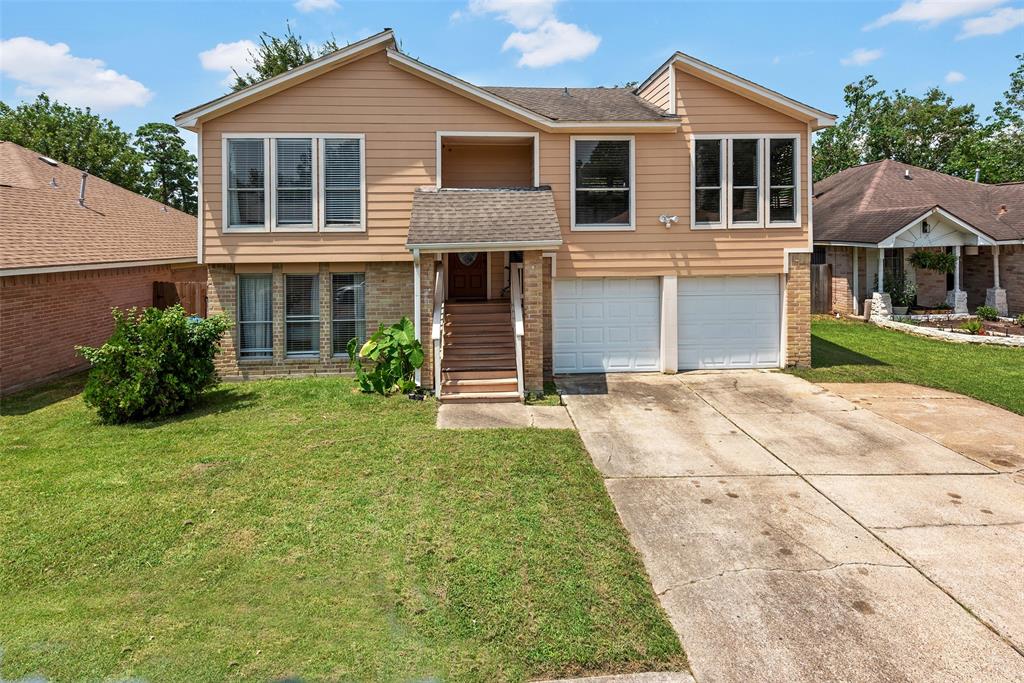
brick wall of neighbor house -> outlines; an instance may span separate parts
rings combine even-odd
[[[915,282],[917,287],[917,302],[919,306],[936,306],[945,303],[947,290],[946,274],[939,272],[920,269],[911,267],[914,271]],[[942,251],[942,248],[922,248],[921,251]],[[910,253],[919,249],[910,249]]]
[[[543,371],[544,381],[553,381],[553,305],[552,258],[544,258],[542,262],[543,274],[543,326],[544,342]]]
[[[978,306],[982,306],[985,302],[986,290],[994,286],[994,271],[991,247],[980,247],[977,255],[964,255],[962,265],[962,289],[968,293],[968,309],[973,312]]]
[[[287,358],[285,348],[284,267],[277,263],[262,272],[272,272],[273,292],[273,359],[237,359],[237,327],[233,327],[222,340],[222,352],[217,356],[216,366],[222,377],[230,379],[246,379],[264,376],[325,374],[351,374],[347,358],[337,358],[332,356],[330,284],[332,272],[363,272],[365,276],[366,334],[371,335],[381,323],[390,324],[405,316],[413,318],[413,263],[380,262],[360,264],[332,264],[322,263],[310,268],[309,272],[320,274],[320,358]],[[237,320],[237,285],[235,267],[231,265],[209,265],[208,314],[223,313],[233,322]],[[249,273],[260,266],[246,266]]]
[[[538,392],[543,390],[545,337],[544,332],[545,325],[544,316],[544,289],[543,258],[539,250],[524,251],[523,280],[523,304],[524,328],[523,351],[523,372],[524,390],[528,392]]]
[[[786,358],[787,366],[809,366],[811,362],[810,315],[810,263],[811,255],[807,253],[795,253],[789,255],[789,272],[786,278],[786,300],[787,324],[786,337],[787,341]]]
[[[153,281],[184,282],[205,279],[205,267],[173,268],[169,266],[153,266],[0,277],[0,393],[4,394],[84,368],[88,365],[74,350],[75,345],[99,346],[108,338],[113,329],[111,308],[151,307],[153,300]]]
[[[853,314],[852,289],[852,278],[853,252],[851,247],[843,247],[831,246],[826,248],[826,262],[832,267],[832,309],[845,314]]]
[[[1024,245],[1002,245],[1000,249],[1000,286],[1007,291],[1008,310],[1014,315],[1024,313]],[[981,247],[977,256],[963,256],[963,285],[968,294],[968,306],[971,311],[985,303],[986,290],[994,286],[994,267],[991,247]]]

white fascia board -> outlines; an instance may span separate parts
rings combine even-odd
[[[935,207],[921,215],[891,234],[886,238],[875,245],[879,248],[893,248],[895,240],[899,235],[908,230],[921,221],[929,218],[934,215],[938,215],[953,223],[955,225],[976,236],[978,240],[978,245],[983,246],[990,246],[996,243],[994,240],[961,219],[939,207]]]
[[[52,273],[140,267],[186,263],[198,263],[195,256],[187,257],[134,261],[109,262],[82,264],[1,269],[0,270],[0,277]]]
[[[390,42],[394,42],[393,31],[387,30],[350,45],[298,67],[207,103],[182,112],[174,117],[174,121],[177,126],[191,130],[198,124],[200,118],[214,113],[224,108],[229,107],[288,81],[296,79],[315,71],[345,60],[362,51]]]
[[[426,243],[406,246],[411,251],[434,252],[445,251],[480,252],[531,250],[558,247],[562,245],[562,240],[551,240],[477,243],[473,242],[467,243]]]

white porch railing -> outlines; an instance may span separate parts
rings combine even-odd
[[[443,355],[444,334],[443,311],[446,294],[445,289],[445,275],[443,261],[437,263],[433,296],[433,312],[431,336],[433,349],[433,358],[434,390],[435,396],[440,396],[441,391],[442,373],[441,366]]]
[[[523,305],[523,264],[514,262],[511,266],[510,275],[510,297],[515,339],[514,343],[516,360],[517,389],[521,398],[524,396],[523,346],[522,342],[524,334]]]

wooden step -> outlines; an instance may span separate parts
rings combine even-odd
[[[512,320],[511,315],[507,312],[502,313],[497,312],[493,313],[477,313],[455,314],[450,313],[445,315],[444,322],[448,324],[486,324],[497,323],[510,325]]]
[[[486,380],[490,379],[505,380],[511,378],[511,381],[516,381],[516,371],[514,367],[510,369],[442,369],[442,383],[452,381],[457,382],[477,380]]]
[[[464,380],[456,382],[448,381],[442,383],[442,395],[449,394],[480,393],[493,393],[518,392],[518,384],[515,376],[511,380],[507,379],[475,380]]]
[[[456,394],[450,393],[446,393],[442,390],[440,398],[441,402],[493,403],[514,403],[520,401],[520,397],[517,391],[493,392],[482,392],[460,393]]]
[[[443,358],[441,364],[442,368],[442,372],[449,371],[469,370],[478,371],[505,370],[515,372],[516,366],[514,357],[509,360],[503,359],[482,359],[478,358],[458,359]]]
[[[446,311],[465,311],[488,310],[486,311],[500,310],[509,311],[511,306],[509,300],[496,300],[485,302],[448,302],[444,305]]]
[[[474,345],[499,344],[509,344],[514,346],[515,341],[514,335],[507,331],[503,333],[479,333],[463,332],[460,334],[447,334],[447,330],[444,341],[446,346],[467,344]]]

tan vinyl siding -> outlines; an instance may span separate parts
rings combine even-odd
[[[205,219],[205,259],[211,263],[238,263],[412,260],[405,245],[414,188],[435,183],[436,131],[532,132],[536,129],[387,64],[384,53],[377,53],[203,124],[203,208]],[[558,251],[557,276],[610,276],[676,274],[683,276],[782,273],[785,249],[808,247],[807,124],[677,69],[678,112],[683,119],[683,130],[675,134],[636,134],[636,229],[632,231],[570,231],[570,135],[540,132],[540,183],[552,186],[565,244]],[[366,233],[221,233],[221,134],[225,132],[283,133],[365,133],[368,226]],[[804,228],[690,230],[690,133],[794,133],[800,135],[801,216]],[[485,183],[509,180],[497,159],[488,159]],[[532,157],[515,161],[515,177],[532,175]],[[657,219],[662,214],[678,215],[680,222],[667,229]],[[457,183],[469,182],[461,171]]]
[[[442,186],[450,188],[469,188],[531,187],[533,183],[533,151],[532,144],[504,145],[500,144],[490,145],[464,144],[466,145],[444,145],[442,149]]]
[[[671,90],[669,77],[671,66],[666,66],[643,90],[637,91],[639,96],[668,112],[671,99]]]

